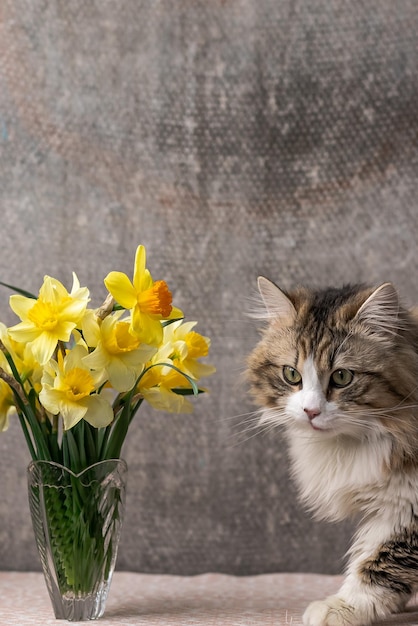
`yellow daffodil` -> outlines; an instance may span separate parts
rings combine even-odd
[[[146,267],[146,252],[144,246],[139,245],[136,252],[133,279],[132,283],[126,274],[114,271],[109,273],[104,280],[106,287],[118,304],[127,309],[131,310],[132,317],[131,322],[131,332],[135,334],[141,342],[153,345],[160,345],[163,335],[161,320],[175,319],[183,316],[182,312],[172,306],[172,296],[165,281],[161,280],[154,282],[149,271]]]
[[[113,421],[113,412],[111,404],[101,395],[94,393],[103,382],[103,373],[91,371],[83,362],[83,358],[88,354],[86,350],[82,345],[77,345],[68,352],[64,358],[60,352],[57,361],[51,360],[45,368],[42,380],[42,389],[39,395],[40,402],[52,415],[61,414],[65,431],[71,428],[83,418],[95,427],[105,427]]]
[[[210,339],[192,330],[196,326],[197,322],[193,321],[187,322],[180,320],[164,327],[164,345],[170,345],[172,349],[170,356],[174,365],[193,379],[198,380],[203,377],[213,374],[216,370],[213,366],[199,362],[197,359],[208,356],[210,345]],[[183,378],[183,385],[179,384],[179,386],[184,386],[184,376]]]
[[[210,340],[192,330],[196,322],[184,323],[180,320],[165,327],[163,344],[151,361],[152,367],[146,371],[139,383],[138,389],[145,399],[156,409],[177,413],[183,412],[190,413],[193,409],[192,403],[184,396],[174,391],[176,389],[190,389],[191,385],[184,374],[197,381],[202,377],[212,374],[215,370],[214,366],[201,364],[197,359],[208,355]]]
[[[39,292],[38,300],[36,300],[20,295],[11,295],[10,300],[10,306],[22,321],[8,330],[12,339],[18,342],[28,343],[36,361],[43,365],[51,358],[57,345],[58,341],[68,342],[72,331],[83,317],[89,297],[89,292],[87,288],[80,288],[79,282],[75,274],[73,274],[73,286],[70,294],[57,279],[46,276]]]
[[[150,363],[151,367],[145,373],[141,379],[138,386],[138,391],[153,408],[173,413],[191,413],[193,410],[193,405],[186,397],[174,392],[173,389],[181,386],[186,387],[191,387],[186,378],[170,367],[173,363],[169,356],[172,350],[171,345],[166,345],[157,353]]]
[[[193,413],[193,405],[186,397],[174,392],[168,387],[165,386],[163,382],[156,387],[146,388],[141,388],[141,393],[146,401],[155,409],[165,411],[171,413]]]
[[[5,325],[0,322],[0,339],[11,357],[23,383],[30,379],[30,385],[38,391],[40,390],[40,383],[43,372],[42,366],[38,363],[34,357],[29,344],[22,343],[15,341],[11,338]]]
[[[5,381],[0,379],[0,431],[7,431],[9,424],[9,419],[12,414],[16,414],[16,410],[14,406],[14,397],[10,387]]]
[[[9,384],[2,379],[0,379],[0,431],[7,431],[9,424],[9,418],[12,413],[16,413],[14,396]],[[4,354],[0,351],[0,367],[7,375],[11,375],[10,367]],[[2,323],[0,326],[0,336],[3,332],[5,327]]]
[[[120,319],[125,311],[118,311],[109,315],[102,321],[91,311],[87,311],[83,323],[83,334],[89,346],[96,349],[83,359],[84,364],[94,370],[104,370],[112,387],[119,392],[129,391],[134,385],[146,362],[150,360],[156,352],[156,348],[145,344],[141,344],[139,338],[130,332],[130,319]]]

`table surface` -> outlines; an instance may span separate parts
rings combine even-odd
[[[269,574],[256,576],[238,577],[216,574],[207,574],[190,577],[142,574],[115,571],[105,613],[98,623],[104,626],[114,626],[126,624],[142,625],[195,626],[301,626],[303,610],[309,602],[335,592],[341,583],[341,577],[309,574]],[[52,626],[58,623],[53,614],[42,573],[26,572],[0,572],[0,626]],[[418,609],[416,597],[409,611],[378,623],[387,626],[418,625]]]

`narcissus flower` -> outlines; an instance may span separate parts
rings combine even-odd
[[[192,412],[194,406],[187,398],[175,390],[191,389],[191,384],[187,378],[197,381],[200,377],[212,374],[216,370],[213,366],[200,363],[197,358],[207,356],[210,344],[209,339],[192,330],[197,322],[188,322],[183,324],[181,320],[168,325],[164,329],[163,344],[151,361],[151,366],[145,373],[139,382],[138,389],[148,403],[157,409],[176,413],[183,412]]]
[[[184,322],[181,320],[168,325],[164,329],[164,345],[169,345],[173,348],[170,357],[174,365],[189,376],[195,380],[208,376],[214,373],[216,368],[211,365],[202,363],[197,359],[208,356],[210,345],[210,339],[198,333],[193,330],[197,323],[196,321]]]
[[[30,385],[38,391],[40,390],[40,383],[43,372],[43,368],[34,357],[29,344],[21,343],[15,341],[9,336],[7,327],[2,323],[0,323],[0,339],[9,354],[12,358],[20,377],[21,381],[24,383],[30,379]],[[6,370],[9,371],[8,364]],[[7,363],[6,359],[3,357],[6,363]]]
[[[172,296],[165,281],[161,280],[154,282],[150,273],[146,266],[146,252],[144,246],[139,245],[136,252],[133,279],[132,283],[126,274],[114,271],[109,273],[104,281],[107,289],[119,305],[131,311],[131,332],[136,335],[140,341],[148,344],[157,345],[161,343],[163,336],[161,320],[182,318],[183,314],[180,310],[172,306]]]
[[[15,403],[13,392],[9,385],[4,380],[0,379],[0,432],[8,430],[9,422],[9,418],[12,414],[16,414]],[[0,367],[7,375],[11,375],[10,369],[6,358],[4,354],[0,351]],[[4,325],[1,324],[1,330],[3,330]]]
[[[146,362],[150,360],[156,352],[157,348],[141,343],[138,337],[130,332],[130,319],[120,319],[125,311],[118,311],[109,315],[102,321],[92,311],[88,311],[83,321],[83,334],[89,347],[96,348],[82,360],[85,365],[94,370],[105,370],[109,381],[113,388],[120,392],[127,391],[133,387]]]
[[[177,393],[172,389],[181,387],[186,388],[191,388],[190,384],[184,376],[172,368],[173,362],[170,358],[172,351],[172,346],[167,344],[158,351],[149,364],[150,368],[145,373],[140,380],[137,390],[143,397],[153,408],[173,413],[191,413],[193,410],[193,406],[186,396]]]
[[[10,336],[14,341],[28,343],[36,361],[43,365],[51,358],[57,345],[58,341],[68,342],[72,331],[83,317],[89,298],[89,292],[87,288],[80,288],[77,276],[73,273],[73,286],[70,294],[57,279],[46,276],[40,289],[38,299],[35,300],[21,295],[11,295],[10,300],[10,306],[22,321],[9,329]]]
[[[93,426],[98,428],[106,426],[112,422],[114,416],[111,404],[101,395],[94,393],[103,382],[103,372],[93,372],[83,363],[83,359],[87,354],[87,350],[82,345],[77,345],[63,357],[62,353],[58,353],[58,361],[51,360],[45,368],[42,380],[42,389],[39,395],[39,399],[44,408],[53,415],[61,414],[65,430],[70,429],[83,418]]]
[[[16,410],[14,404],[14,397],[12,392],[8,384],[4,381],[0,379],[0,431],[7,431],[9,424],[9,419],[12,414],[16,414]]]

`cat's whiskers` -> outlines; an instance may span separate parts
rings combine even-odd
[[[293,416],[288,413],[285,408],[276,407],[274,408],[269,408],[262,411],[260,415],[259,426],[263,426],[265,424],[271,424],[275,427],[277,427],[292,423],[294,419]]]
[[[237,423],[238,426],[247,421],[251,420],[253,421],[256,415],[260,413],[260,409],[256,409],[251,411],[227,416],[222,416],[216,419],[220,422],[233,422],[241,418],[245,418],[242,421]]]
[[[370,418],[376,418],[383,417],[395,421],[400,422],[404,421],[405,417],[405,412],[411,411],[411,413],[418,409],[418,404],[403,405],[399,404],[392,407],[372,407],[365,409],[359,409],[351,408],[350,415],[364,416],[365,419]],[[400,416],[396,415],[396,412],[401,412],[404,414]]]
[[[241,445],[256,437],[263,435],[271,429],[277,426],[277,424],[273,425],[272,423],[261,424],[262,416],[265,411],[261,410],[256,410],[251,412],[233,416],[226,418],[230,421],[234,421],[238,418],[245,417],[234,425],[234,432],[232,432],[229,439],[232,440],[232,445]]]

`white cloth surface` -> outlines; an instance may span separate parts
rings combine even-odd
[[[301,626],[303,610],[309,602],[336,591],[341,583],[341,577],[310,574],[268,574],[256,576],[238,577],[219,574],[210,574],[188,577],[143,574],[117,571],[114,575],[104,616],[97,622],[105,626],[115,626],[129,624],[140,626]],[[35,572],[0,572],[0,626],[53,626],[63,622],[55,620],[42,573]],[[415,598],[406,612],[379,623],[387,626],[418,626],[418,609]]]

